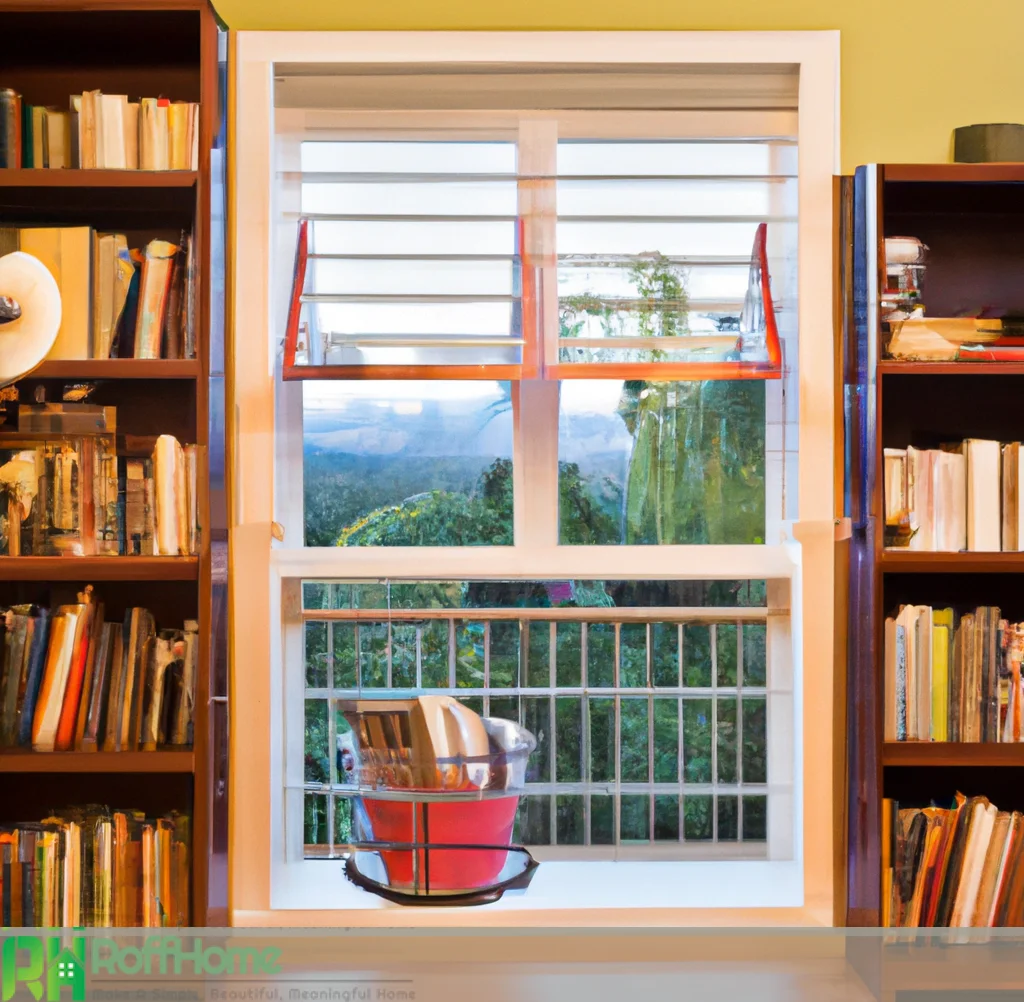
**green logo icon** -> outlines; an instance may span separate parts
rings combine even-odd
[[[66,944],[59,937],[17,936],[4,939],[0,956],[2,971],[2,986],[0,998],[4,1002],[14,998],[20,983],[36,1002],[42,1002],[45,987],[46,1002],[62,1002],[70,992],[71,1002],[84,1002],[86,995],[85,939],[78,936]]]

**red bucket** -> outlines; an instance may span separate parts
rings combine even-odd
[[[413,803],[364,798],[363,803],[372,828],[373,840],[378,843],[413,843],[479,846],[510,846],[519,796],[499,798],[441,803]],[[426,889],[427,881],[431,891],[477,890],[494,884],[506,863],[508,851],[500,849],[463,849],[395,850],[381,849],[380,853],[387,870],[391,887]],[[414,879],[414,853],[418,878],[418,888]]]

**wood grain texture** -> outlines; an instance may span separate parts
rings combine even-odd
[[[1024,743],[968,743],[907,741],[909,742],[886,742],[883,746],[883,766],[967,766],[988,767],[1011,766],[1024,767]]]
[[[86,581],[186,581],[197,580],[199,575],[199,558],[191,556],[126,557],[41,557],[30,556],[26,557],[0,557],[0,580],[19,581]]]
[[[189,773],[193,771],[194,756],[192,750],[183,750],[143,752],[36,752],[25,749],[0,752],[0,773],[172,773]]]

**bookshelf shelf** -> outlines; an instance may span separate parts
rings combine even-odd
[[[937,552],[884,549],[879,558],[880,567],[887,573],[916,573],[923,572],[946,573],[1001,573],[1017,571],[1024,571],[1024,552]]]
[[[951,743],[929,742],[886,742],[882,748],[882,766],[944,766],[961,767],[965,766],[986,767],[1013,766],[1024,767],[1024,743]]]
[[[1,168],[0,173],[0,187],[43,187],[66,188],[88,187],[105,188],[182,188],[193,187],[197,182],[199,174],[193,171],[153,171],[131,170]]]
[[[1024,182],[1024,164],[1016,163],[986,163],[984,164],[889,164],[882,167],[885,182],[949,182],[953,183],[976,182]]]
[[[191,556],[172,557],[168,556],[152,557],[70,557],[0,557],[0,580],[21,581],[68,581],[72,582],[119,581],[195,581],[199,575],[199,558]]]
[[[842,388],[836,404],[846,414],[847,480],[844,508],[835,513],[851,521],[849,596],[841,612],[854,625],[847,634],[847,784],[846,923],[877,926],[883,917],[883,864],[883,851],[892,841],[883,831],[883,799],[906,806],[950,801],[957,790],[991,797],[1001,810],[1013,809],[1024,757],[1024,744],[886,742],[886,619],[904,604],[954,608],[958,615],[980,606],[1000,607],[1010,620],[1021,619],[1023,552],[927,552],[885,548],[885,449],[934,449],[970,438],[1005,443],[1020,440],[1015,407],[1024,373],[1022,361],[907,361],[882,358],[888,327],[883,305],[887,275],[885,239],[905,234],[929,248],[920,291],[929,316],[967,316],[981,303],[989,304],[999,317],[1017,315],[1024,248],[1019,239],[1020,220],[1024,217],[1024,164],[870,164],[840,182],[837,277]]]
[[[194,758],[192,750],[140,752],[38,752],[19,751],[0,752],[0,773],[118,773],[191,774],[194,769]]]
[[[25,379],[41,379],[46,378],[91,380],[112,379],[195,379],[201,376],[201,363],[195,359],[180,360],[130,359],[118,359],[53,360],[44,362]]]
[[[203,527],[199,557],[0,557],[0,604],[66,604],[83,584],[93,584],[107,624],[116,627],[130,608],[145,607],[158,630],[180,630],[188,619],[200,624],[194,650],[193,749],[120,753],[35,753],[21,749],[0,749],[0,804],[5,822],[31,823],[57,805],[106,804],[136,809],[156,818],[173,809],[191,817],[191,926],[228,925],[226,856],[228,783],[227,630],[227,518],[222,492],[209,489],[224,482],[224,380],[210,375],[224,373],[225,315],[222,295],[225,253],[223,229],[213,222],[226,211],[226,104],[220,82],[227,79],[226,42],[210,0],[89,0],[0,0],[0,31],[6,44],[3,85],[22,95],[24,108],[70,108],[69,97],[92,90],[137,101],[156,95],[197,107],[190,115],[198,171],[0,168],[0,210],[7,226],[89,227],[95,232],[123,233],[132,248],[190,233],[196,358],[189,360],[99,359],[46,361],[19,383],[18,404],[30,403],[41,385],[49,402],[60,400],[61,381],[99,383],[89,402],[116,408],[119,453],[165,433],[197,447],[197,522]]]
[[[1006,362],[963,362],[959,361],[945,362],[922,362],[889,360],[878,363],[877,370],[881,375],[899,374],[904,375],[959,375],[963,374],[986,375],[1024,375],[1024,363]]]

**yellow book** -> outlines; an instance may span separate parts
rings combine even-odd
[[[945,742],[949,740],[949,692],[951,641],[953,634],[953,610],[948,608],[933,611],[931,739],[938,742]]]
[[[36,257],[46,266],[56,281],[61,295],[61,322],[55,342],[48,355],[50,359],[80,360],[90,358],[92,315],[92,285],[91,262],[93,251],[93,237],[90,227],[31,227],[21,229],[19,235],[19,249]]]

